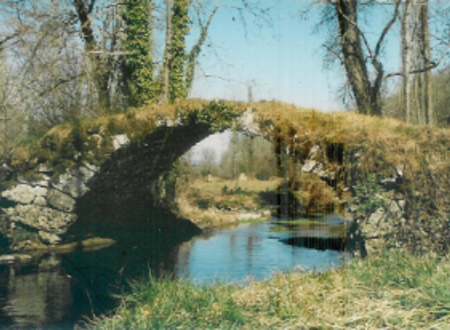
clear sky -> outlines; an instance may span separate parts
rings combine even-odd
[[[258,25],[250,15],[246,15],[247,27],[243,26],[237,11],[228,7],[239,4],[240,0],[219,0],[220,8],[213,20],[209,33],[208,46],[203,47],[196,81],[191,96],[209,99],[218,98],[247,101],[247,84],[253,85],[253,97],[256,101],[274,99],[294,104],[298,106],[326,111],[338,111],[344,109],[338,91],[345,81],[345,74],[343,69],[326,70],[323,65],[324,51],[323,45],[326,39],[325,33],[313,33],[314,28],[321,18],[322,6],[316,6],[305,15],[301,15],[313,0],[260,0],[261,5],[273,6],[270,19],[272,26],[266,24]],[[369,41],[374,44],[387,21],[391,16],[394,7],[389,4],[377,7],[360,20]],[[386,72],[398,71],[400,50],[398,41],[399,29],[398,25],[393,27],[385,45],[383,62]],[[205,79],[205,75],[212,76]]]
[[[272,9],[271,20],[272,26],[263,24],[258,26],[253,18],[247,15],[246,18],[248,23],[246,27],[242,24],[238,12],[229,8],[220,8],[211,24],[209,38],[212,50],[206,47],[201,60],[201,68],[198,73],[198,78],[191,96],[210,99],[218,97],[233,100],[247,100],[247,84],[253,85],[253,100],[268,100],[275,99],[305,107],[311,107],[326,111],[339,110],[343,108],[336,98],[336,91],[343,81],[336,71],[330,72],[323,69],[323,61],[321,45],[324,40],[323,36],[311,34],[314,25],[319,19],[319,10],[312,10],[307,20],[301,19],[301,13],[310,1],[299,1],[283,1]],[[273,4],[277,1],[267,0],[260,3],[267,5]],[[204,78],[204,75],[211,75],[211,78]]]

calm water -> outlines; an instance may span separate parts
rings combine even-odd
[[[299,270],[321,270],[338,265],[345,258],[349,258],[348,253],[330,250],[322,251],[285,244],[279,240],[300,234],[299,230],[295,229],[288,231],[278,232],[273,230],[277,226],[273,223],[262,223],[260,224],[243,224],[235,228],[214,233],[210,235],[206,235],[195,238],[181,245],[177,257],[176,269],[179,276],[187,276],[195,281],[204,282],[210,282],[215,280],[226,281],[243,281],[249,278],[262,279],[272,275],[274,271],[286,271],[295,268]],[[315,235],[329,233],[331,228],[320,226]]]
[[[272,275],[274,271],[324,269],[337,265],[350,256],[344,252],[326,250],[322,251],[286,244],[286,239],[292,237],[317,235],[330,236],[337,236],[336,226],[318,226],[312,225],[291,227],[281,226],[275,223],[269,222],[256,224],[243,224],[236,227],[196,237],[187,242],[174,246],[159,236],[142,241],[124,242],[99,251],[61,255],[53,254],[44,255],[27,264],[0,265],[0,328],[15,329],[25,328],[42,329],[73,329],[76,322],[95,313],[106,312],[118,304],[107,294],[111,292],[119,293],[125,290],[127,280],[144,277],[151,271],[157,276],[167,275],[184,276],[201,283],[217,280],[228,281],[244,281],[250,278],[262,279]]]

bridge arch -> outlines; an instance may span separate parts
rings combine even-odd
[[[449,179],[444,170],[435,171],[433,176],[429,176],[428,168],[419,161],[425,156],[412,153],[415,148],[426,145],[430,141],[436,142],[437,148],[428,148],[425,157],[431,158],[439,155],[442,169],[450,164],[448,155],[440,153],[439,141],[447,141],[446,132],[428,133],[428,140],[421,139],[420,130],[397,122],[350,114],[324,114],[311,110],[301,110],[292,106],[276,103],[247,104],[243,103],[190,101],[170,106],[151,106],[111,117],[53,128],[36,146],[17,150],[11,169],[3,170],[2,191],[0,202],[0,232],[7,236],[19,229],[33,232],[44,245],[57,245],[70,228],[84,228],[83,217],[76,216],[89,211],[107,214],[122,209],[137,209],[139,203],[153,203],[152,195],[148,193],[161,174],[169,170],[176,159],[198,142],[209,135],[232,127],[250,134],[256,134],[274,142],[278,154],[284,153],[294,162],[300,164],[303,172],[314,174],[333,187],[345,207],[344,212],[347,217],[359,224],[366,235],[383,244],[392,244],[392,236],[396,242],[407,242],[409,238],[401,236],[413,216],[409,207],[411,202],[418,202],[404,183],[418,176],[431,182],[438,174],[441,186],[450,187]],[[450,206],[439,203],[446,198],[440,194],[443,189],[435,189],[436,201],[428,201],[422,206],[440,208],[439,214],[448,214]],[[365,195],[357,189],[368,185],[374,190]],[[21,249],[26,242],[12,240],[16,248]],[[108,229],[106,221],[90,225]],[[186,222],[179,227],[187,228],[192,225]]]

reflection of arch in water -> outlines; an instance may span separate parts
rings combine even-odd
[[[78,307],[76,303],[72,298],[73,281],[65,275],[64,271],[61,267],[60,258],[55,255],[42,256],[39,260],[24,264],[0,265],[0,289],[3,293],[0,296],[0,324],[7,327],[10,323],[16,328],[39,328],[48,324],[58,325],[62,326],[70,323],[71,313],[77,313],[72,311],[76,311]]]

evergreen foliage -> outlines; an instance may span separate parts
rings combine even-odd
[[[151,27],[150,16],[151,2],[148,0],[127,0],[125,16],[127,21],[126,32],[125,50],[129,53],[126,58],[127,73],[130,77],[133,83],[132,92],[130,96],[132,105],[137,106],[143,105],[154,100],[155,96],[153,73],[153,61],[151,53],[152,48]]]
[[[190,28],[190,19],[188,14],[190,1],[186,0],[175,0],[172,9],[172,24],[173,30],[170,48],[169,73],[169,98],[170,102],[180,99],[185,99],[187,95],[187,91],[184,78],[184,71],[186,54],[185,51],[186,44],[185,40]]]

